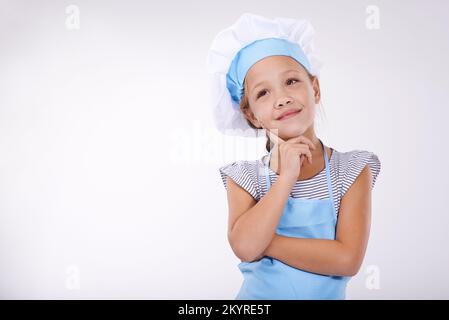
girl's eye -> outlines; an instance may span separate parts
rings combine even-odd
[[[266,90],[263,90],[259,91],[259,92],[256,97],[257,99],[261,97],[263,92],[266,92]]]
[[[262,90],[260,91],[259,91],[256,97],[257,100],[259,98],[264,95],[262,93],[266,92],[266,90]],[[298,80],[294,78],[291,78],[287,80],[287,83],[291,81],[299,82],[298,81]]]

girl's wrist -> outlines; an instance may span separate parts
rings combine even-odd
[[[289,186],[291,188],[295,185],[297,178],[297,177],[286,174],[282,174],[282,172],[279,176],[278,181],[280,181],[281,184],[285,184]]]

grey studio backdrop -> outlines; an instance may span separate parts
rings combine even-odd
[[[310,19],[317,33],[315,42],[323,65],[320,78],[324,113],[317,120],[317,134],[326,144],[342,152],[359,149],[375,152],[383,164],[373,192],[371,234],[364,262],[358,274],[348,284],[347,299],[449,299],[448,208],[447,138],[449,53],[447,19],[448,1],[108,1],[0,1],[0,297],[4,299],[92,299],[96,298],[155,299],[234,299],[242,280],[238,263],[226,239],[228,199],[217,168],[234,160],[255,159],[264,154],[265,139],[224,137],[214,127],[208,96],[209,82],[205,62],[206,53],[216,33],[231,24],[245,11],[273,18],[277,16]]]

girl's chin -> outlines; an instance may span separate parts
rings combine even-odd
[[[287,126],[281,126],[278,130],[279,135],[282,137],[288,137],[287,139],[301,135],[302,135],[306,132],[306,128],[302,128],[302,126],[300,126],[296,125],[296,126],[289,125]]]

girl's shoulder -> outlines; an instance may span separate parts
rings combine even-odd
[[[259,184],[261,166],[260,159],[255,160],[238,160],[220,167],[219,168],[220,175],[225,188],[227,189],[227,177],[229,177],[240,186],[244,189],[257,201],[260,199],[260,182]]]
[[[333,157],[334,163],[337,169],[341,184],[341,196],[343,196],[364,168],[367,164],[372,174],[372,187],[373,189],[381,168],[381,163],[377,154],[371,151],[356,149],[344,152],[338,151],[334,149],[335,157]]]

